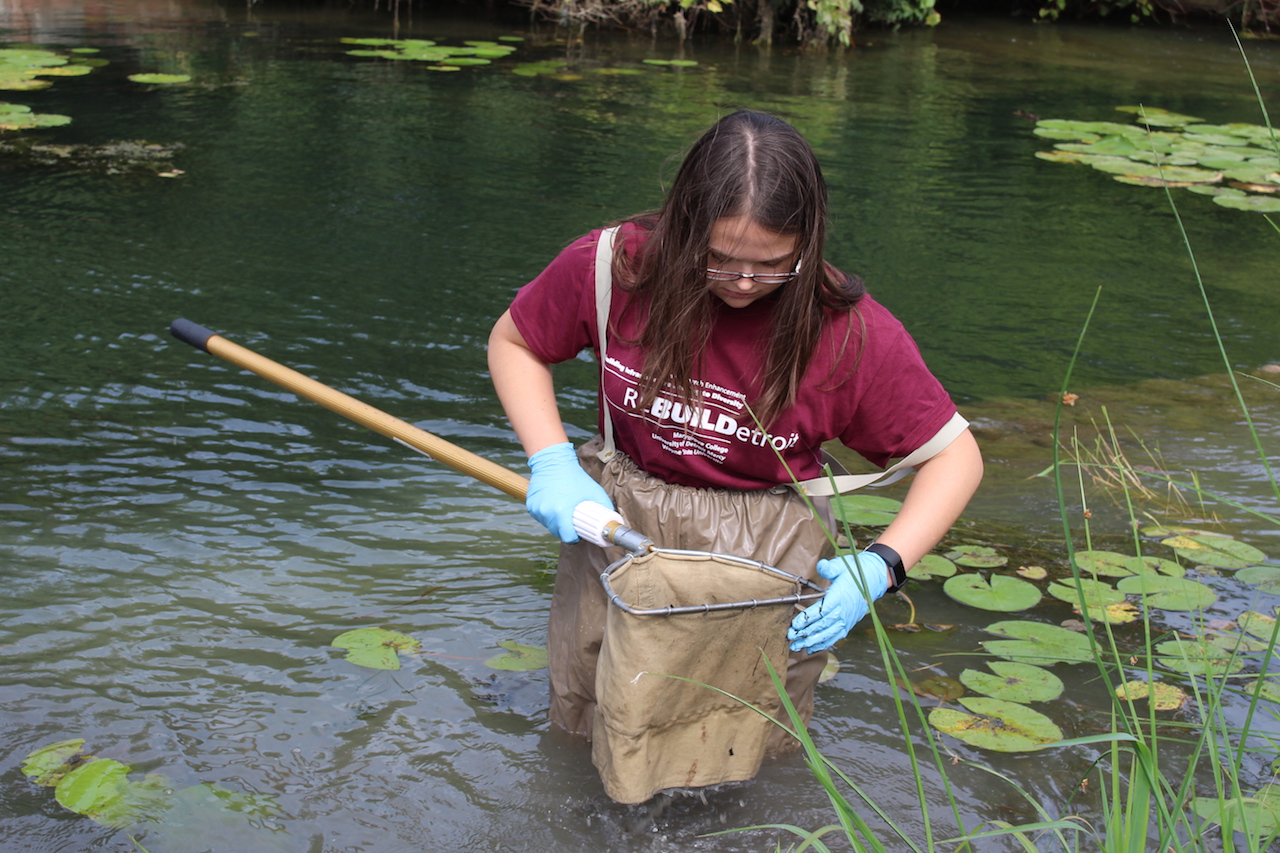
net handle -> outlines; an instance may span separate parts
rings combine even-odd
[[[610,581],[611,576],[642,554],[636,553],[626,554],[606,568],[599,577],[610,603],[629,615],[646,616],[667,616],[685,614],[702,614],[720,611],[752,609],[763,606],[804,604],[821,599],[825,592],[811,581],[761,562],[740,557],[712,552],[661,548],[656,546],[649,549],[648,554],[712,559],[771,575],[808,589],[811,592],[799,592],[784,596],[765,599],[751,599],[737,602],[707,603],[696,605],[670,606],[659,608],[638,608],[626,603],[614,589]]]

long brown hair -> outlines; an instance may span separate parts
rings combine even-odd
[[[853,311],[866,290],[859,278],[839,274],[823,260],[827,221],[827,189],[817,158],[807,141],[787,122],[766,114],[741,110],[719,120],[697,140],[687,154],[660,211],[628,220],[651,232],[634,263],[619,251],[614,269],[621,286],[641,297],[630,302],[644,313],[637,343],[645,350],[638,409],[647,409],[665,386],[671,386],[688,403],[712,322],[715,297],[706,284],[711,225],[721,218],[743,216],[768,230],[797,237],[796,249],[803,260],[799,274],[774,294],[772,326],[758,395],[750,405],[765,426],[795,402],[798,386],[814,354],[827,311]]]

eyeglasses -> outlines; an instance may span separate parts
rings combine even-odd
[[[792,272],[782,273],[749,273],[706,268],[706,277],[712,281],[725,282],[734,281],[745,278],[762,285],[779,285],[787,283],[796,277],[800,271],[802,258],[797,258],[796,264]]]

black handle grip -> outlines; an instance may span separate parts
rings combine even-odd
[[[204,327],[186,319],[178,318],[171,323],[170,330],[175,338],[208,353],[207,344],[208,340],[217,334]]]

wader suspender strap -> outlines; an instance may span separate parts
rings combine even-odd
[[[872,474],[842,474],[787,484],[812,497],[823,497],[855,490],[874,484],[882,486],[890,484],[913,472],[915,466],[931,458],[944,449],[969,427],[969,423],[957,412],[934,436],[909,455],[883,472]],[[596,310],[600,357],[601,385],[600,389],[604,447],[597,455],[603,461],[608,461],[616,451],[609,404],[603,388],[603,376],[607,366],[606,341],[612,290],[612,268],[615,240],[620,226],[603,229],[597,246],[595,260],[595,282]]]
[[[604,449],[597,454],[601,461],[607,462],[614,454],[616,449],[609,403],[604,390],[604,372],[607,368],[606,342],[612,289],[612,270],[614,242],[620,226],[614,226],[601,232],[595,255],[595,290],[601,378],[600,396],[603,428]]]
[[[937,433],[919,448],[897,463],[881,472],[872,474],[841,474],[830,477],[822,477],[790,484],[803,494],[813,497],[823,497],[855,490],[874,484],[882,486],[892,483],[913,472],[915,466],[937,455],[969,427],[969,422],[957,412]]]

